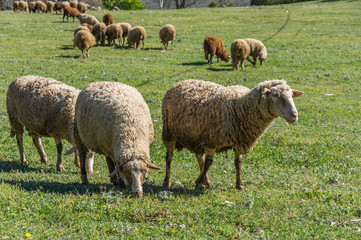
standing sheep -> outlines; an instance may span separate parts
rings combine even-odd
[[[159,34],[160,39],[163,44],[165,49],[167,50],[168,46],[168,43],[170,40],[171,44],[171,49],[173,49],[173,45],[175,38],[176,34],[176,30],[174,26],[170,24],[166,24],[165,26],[160,29]]]
[[[45,3],[41,1],[37,1],[36,4],[36,9],[38,13],[46,13],[47,7]]]
[[[77,7],[78,10],[82,13],[86,13],[87,9],[87,8],[86,4],[82,2],[78,2]]]
[[[6,99],[7,111],[11,128],[11,137],[16,136],[18,146],[20,154],[20,159],[22,163],[27,162],[24,152],[23,145],[23,134],[26,129],[32,138],[43,163],[48,163],[48,159],[41,143],[41,137],[51,137],[55,139],[57,151],[57,171],[63,171],[64,169],[62,162],[62,144],[61,140],[64,139],[71,143],[74,143],[74,125],[75,103],[80,91],[63,83],[53,79],[36,76],[26,76],[15,79],[9,86]],[[91,168],[87,171],[92,173],[92,162],[86,166]]]
[[[19,1],[14,1],[13,5],[13,9],[14,13],[15,13],[19,12],[20,8],[20,4]]]
[[[240,63],[243,71],[245,71],[244,65],[244,61],[249,57],[250,52],[250,48],[248,44],[245,40],[241,39],[236,39],[238,40],[234,40],[231,45],[231,52],[233,67],[233,72],[236,68],[238,71]]]
[[[70,3],[65,1],[61,2],[61,7],[63,10],[68,7],[70,7]]]
[[[132,191],[137,197],[141,197],[143,193],[142,187],[145,176],[149,168],[159,170],[159,168],[150,162],[150,146],[154,138],[154,132],[153,125],[149,109],[141,94],[135,88],[121,83],[113,82],[95,82],[88,85],[82,90],[76,102],[75,119],[75,138],[76,146],[80,154],[81,178],[83,185],[88,183],[84,160],[87,153],[91,150],[105,155],[112,183],[122,188],[126,187],[125,186],[123,179],[127,181],[131,187]],[[119,173],[120,177],[117,179],[113,178]]]
[[[75,47],[75,36],[77,33],[78,32],[82,30],[83,30],[87,31],[92,32],[92,30],[91,25],[82,25],[78,27],[74,30],[73,46],[74,49]]]
[[[62,2],[55,2],[54,8],[54,12],[55,10],[57,15],[59,10],[60,13],[62,10]]]
[[[113,47],[115,47],[116,41],[118,38],[118,42],[119,46],[121,46],[123,42],[122,34],[122,28],[117,24],[112,24],[108,26],[107,27],[106,32],[107,42],[108,40],[108,45],[110,46],[112,42]]]
[[[85,23],[89,24],[93,26],[98,23],[100,22],[93,16],[88,14],[80,14],[78,17],[79,20],[81,25]]]
[[[225,48],[224,44],[222,40],[216,37],[212,36],[207,36],[209,37],[206,37],[203,43],[205,58],[212,67],[212,59],[215,54],[217,57],[217,62],[219,62],[219,59],[220,57],[222,61],[228,62],[229,56],[229,54]],[[209,60],[209,56],[210,54],[210,58]]]
[[[63,9],[63,23],[64,21],[65,15],[67,18],[67,22],[69,22],[69,17],[73,17],[73,21],[74,23],[74,18],[79,16],[80,15],[80,11],[79,13],[78,9],[70,7],[67,7]]]
[[[137,49],[140,44],[141,40],[142,42],[142,49],[144,49],[144,44],[146,36],[146,32],[144,28],[140,26],[135,26],[137,27],[134,27],[128,32],[127,43],[129,47],[134,47],[134,49]]]
[[[174,148],[178,150],[187,149],[196,154],[201,173],[195,182],[197,186],[204,184],[212,188],[207,172],[213,161],[214,153],[233,149],[235,153],[236,179],[236,189],[245,189],[241,176],[242,155],[251,152],[257,141],[265,132],[275,118],[282,117],[289,123],[294,123],[299,118],[292,98],[300,96],[302,92],[293,90],[282,80],[273,80],[261,82],[251,90],[242,86],[233,86],[225,87],[214,83],[197,80],[185,80],[175,84],[164,96],[162,104],[163,126],[162,139],[167,151],[166,158],[166,175],[164,179],[164,187],[170,187],[170,170]]]
[[[101,45],[104,45],[106,33],[106,29],[107,29],[106,25],[103,23],[97,23],[99,24],[95,24],[93,28],[92,33],[94,35],[97,46],[98,46],[100,41]]]
[[[252,62],[249,58],[248,56],[247,60],[250,61],[256,68],[257,58],[258,58],[260,62],[261,65],[263,65],[263,63],[267,58],[267,50],[266,48],[261,41],[249,38],[245,38],[247,39],[243,39],[249,44],[250,48],[250,56],[252,56],[254,61]]]
[[[70,1],[70,6],[74,8],[77,8],[78,4],[78,2],[76,1]]]
[[[28,12],[29,8],[28,3],[22,0],[20,2],[19,0],[20,11],[27,12]]]
[[[123,46],[122,44],[123,48],[125,43],[125,39],[128,35],[128,33],[132,28],[132,26],[128,23],[119,23],[119,24],[121,27],[123,31],[122,37],[123,39]]]
[[[52,13],[53,9],[54,9],[55,3],[51,1],[48,1],[46,4],[46,13]]]
[[[35,1],[33,1],[29,3],[29,13],[32,13],[30,12],[36,13],[37,7],[36,9],[37,2]]]
[[[83,58],[89,57],[89,49],[94,46],[95,42],[94,36],[92,35],[90,31],[86,30],[81,30],[75,34],[74,39],[74,45],[80,49],[82,53]]]
[[[103,17],[103,22],[104,22],[106,26],[113,24],[113,20],[114,22],[113,17],[111,14],[105,14]]]

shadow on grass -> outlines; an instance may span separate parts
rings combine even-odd
[[[75,56],[65,55],[61,55],[56,57],[65,58],[73,58],[76,59],[81,57],[79,55]]]
[[[73,48],[74,50],[73,45],[63,45],[59,47],[59,49],[64,50],[73,50]]]
[[[55,22],[50,22],[53,23],[66,23],[62,21],[53,21]],[[61,16],[63,15],[59,15],[57,16]],[[55,16],[56,16],[56,15],[55,14]]]
[[[15,170],[23,172],[39,172],[45,171],[41,168],[37,168],[29,167],[28,164],[25,163],[25,164],[20,163],[20,161],[7,161],[2,160],[1,162],[0,160],[0,171],[3,172],[10,173],[14,171]]]
[[[206,69],[212,71],[217,72],[228,71],[232,71],[232,67],[230,68],[213,68],[210,67]]]
[[[188,66],[199,66],[206,65],[209,63],[202,61],[203,62],[197,61],[199,62],[194,62],[182,63],[179,65]]]

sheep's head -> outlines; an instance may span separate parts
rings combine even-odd
[[[142,197],[143,193],[142,185],[143,185],[144,180],[149,168],[157,170],[160,170],[160,168],[153,164],[144,160],[144,157],[141,155],[136,155],[138,156],[134,156],[134,159],[123,164],[117,167],[110,175],[111,177],[113,176],[119,172],[119,174],[123,179],[127,181],[130,186],[131,186],[132,192],[136,197]]]
[[[300,96],[304,93],[303,92],[291,89],[286,83],[285,81],[281,80],[273,80],[269,81],[263,82],[264,86],[261,87],[261,95],[266,101],[268,105],[268,110],[271,115],[276,116],[282,117],[284,119],[289,123],[293,123],[297,121],[298,117],[298,113],[296,107],[294,103],[293,98]]]
[[[221,54],[220,56],[221,60],[226,61],[224,62],[228,62],[229,58],[230,58],[229,54],[227,50],[224,50]]]
[[[267,58],[267,51],[266,47],[263,47],[259,54],[260,65],[261,64],[262,66],[264,62]]]

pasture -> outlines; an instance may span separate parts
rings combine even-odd
[[[361,184],[360,147],[361,111],[360,107],[361,61],[360,53],[361,43],[360,1],[317,1],[281,6],[203,9],[125,11],[112,11],[115,22],[128,22],[133,26],[141,25],[148,31],[144,50],[103,46],[90,48],[90,58],[83,60],[79,49],[72,49],[73,30],[79,25],[79,20],[62,23],[62,15],[0,12],[0,239],[164,239],[169,238],[186,239],[356,239],[361,237]],[[57,79],[80,89],[92,81],[118,81],[136,87],[149,105],[154,123],[155,140],[151,148],[151,161],[163,169],[159,171],[149,170],[144,186],[144,196],[140,199],[133,198],[129,190],[121,192],[110,184],[104,156],[96,155],[93,175],[89,176],[89,185],[81,185],[79,168],[74,165],[72,156],[63,157],[66,172],[56,172],[56,148],[53,139],[42,138],[50,165],[42,164],[30,137],[24,135],[24,147],[29,163],[21,165],[15,138],[11,138],[5,103],[7,88],[11,81],[23,75],[37,75]],[[285,79],[293,89],[304,91],[304,95],[294,100],[300,116],[298,122],[288,126],[283,119],[278,118],[259,141],[253,151],[243,157],[242,175],[247,190],[242,192],[235,189],[235,170],[232,151],[216,155],[208,173],[215,189],[195,189],[194,182],[200,173],[195,156],[186,150],[175,153],[171,171],[172,188],[168,189],[162,187],[165,170],[165,151],[161,138],[161,105],[163,94],[176,82],[190,78],[207,80],[224,85],[242,85],[252,88],[259,82],[270,79]],[[263,41],[268,51],[268,58],[263,66],[255,68],[246,61],[246,72],[232,70],[232,63],[214,62],[211,69],[204,58],[202,44],[205,37],[211,35],[222,38],[228,51],[233,39],[250,37]],[[168,22],[178,30],[173,51],[164,51],[158,35],[159,29]],[[89,11],[100,20],[106,11]],[[71,148],[67,142],[65,148]]]

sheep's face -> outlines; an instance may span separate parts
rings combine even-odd
[[[261,51],[259,55],[260,64],[263,65],[264,62],[267,58],[267,51],[265,47],[261,50]]]
[[[227,50],[223,51],[221,55],[220,56],[220,57],[223,61],[228,62],[229,58],[230,57],[228,52],[226,51]]]
[[[298,115],[296,107],[292,98],[300,96],[304,93],[296,90],[293,90],[287,86],[284,87],[276,86],[269,89],[263,89],[263,95],[267,100],[269,104],[269,112],[274,115],[284,118],[288,123],[293,123],[297,121]]]

